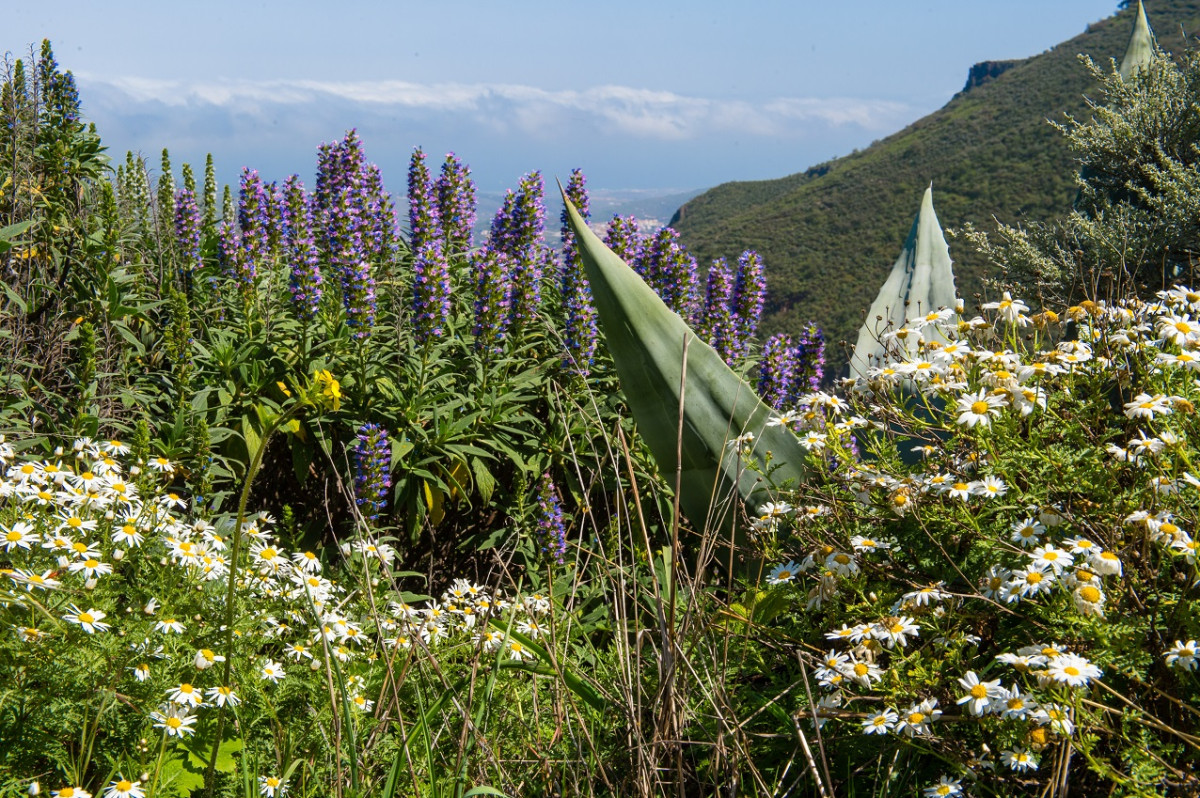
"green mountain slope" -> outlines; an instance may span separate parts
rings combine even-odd
[[[830,344],[830,366],[838,369],[849,359],[841,343],[852,340],[901,247],[925,189],[932,181],[937,214],[948,230],[970,221],[988,230],[994,217],[1007,222],[1048,219],[1068,211],[1075,194],[1075,166],[1061,137],[1046,120],[1087,114],[1083,96],[1094,89],[1076,55],[1087,52],[1101,65],[1122,56],[1133,28],[1135,6],[1088,27],[1086,32],[1040,55],[1017,62],[998,75],[955,96],[945,107],[864,150],[778,180],[731,183],[716,187],[683,205],[672,222],[691,251],[705,264],[716,256],[734,256],[744,248],[758,249],[767,263],[770,290],[764,320],[764,332],[794,331],[811,318],[824,327]],[[1183,31],[1193,37],[1200,29],[1200,3],[1196,0],[1147,0],[1147,15],[1162,47],[1177,52],[1184,50]],[[971,310],[988,267],[961,240],[950,242],[959,292]]]

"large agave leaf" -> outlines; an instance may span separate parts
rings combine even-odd
[[[1128,79],[1135,71],[1149,63],[1154,56],[1156,49],[1155,39],[1149,26],[1142,1],[1138,0],[1134,29],[1119,68],[1122,78]]]
[[[850,366],[851,379],[865,376],[873,364],[877,366],[886,349],[880,340],[885,333],[905,327],[911,321],[940,308],[955,308],[957,303],[956,291],[949,250],[934,210],[931,185],[926,191],[903,250],[867,314],[866,320],[860,331]],[[915,352],[916,339],[911,337],[905,341],[910,353]]]
[[[616,365],[624,394],[641,433],[666,479],[673,479],[680,461],[679,414],[684,345],[688,340],[683,415],[680,504],[695,528],[732,531],[734,517],[726,501],[735,491],[753,512],[768,496],[766,480],[743,465],[730,441],[747,432],[754,435],[749,456],[765,472],[769,456],[772,480],[776,485],[799,484],[805,475],[804,451],[794,434],[780,426],[766,426],[773,412],[758,397],[753,389],[727,366],[715,350],[697,336],[623,260],[606,247],[587,226],[564,194],[569,222],[578,243],[607,345]]]

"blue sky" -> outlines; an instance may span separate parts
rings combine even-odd
[[[732,180],[779,177],[868,145],[941,106],[962,88],[969,66],[977,61],[1031,56],[1084,31],[1087,24],[1116,12],[1117,0],[846,0],[627,2],[441,0],[437,2],[279,2],[211,0],[204,2],[45,0],[8,9],[1,47],[16,55],[43,38],[50,37],[61,64],[78,76],[86,114],[116,156],[134,148],[156,162],[162,146],[169,146],[174,161],[200,163],[213,151],[222,181],[233,181],[243,165],[277,180],[295,171],[310,180],[317,146],[356,126],[392,191],[402,191],[409,153],[419,145],[436,160],[451,149],[469,162],[482,189],[499,191],[533,168],[558,177],[580,165],[596,188],[694,189]]]

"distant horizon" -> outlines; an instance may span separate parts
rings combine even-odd
[[[540,169],[550,183],[581,167],[595,190],[662,194],[702,190],[725,182],[776,179],[867,147],[943,106],[961,89],[971,66],[979,61],[1029,57],[1083,32],[1087,25],[1117,12],[1117,0],[1063,0],[1050,6],[1030,0],[971,7],[947,0],[902,5],[876,0],[852,4],[757,2],[731,17],[727,6],[708,0],[648,7],[617,0],[601,13],[547,0],[521,0],[502,9],[468,0],[446,0],[440,4],[364,2],[337,16],[311,0],[290,3],[286,20],[266,7],[215,0],[202,8],[129,0],[118,15],[81,0],[14,8],[6,31],[11,58],[49,37],[61,66],[77,75],[85,118],[94,122],[115,164],[131,149],[157,170],[162,147],[168,147],[176,173],[185,161],[199,172],[212,151],[221,183],[235,185],[244,165],[275,181],[297,172],[307,184],[314,178],[317,147],[357,128],[370,161],[379,164],[390,192],[402,195],[411,151],[420,145],[434,166],[450,150],[469,164],[481,191],[502,193],[527,172]],[[237,36],[231,36],[226,20],[237,20]]]

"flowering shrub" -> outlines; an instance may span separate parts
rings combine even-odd
[[[867,761],[892,762],[891,778],[944,796],[971,789],[1017,795],[1069,782],[1086,792],[1195,791],[1197,683],[1194,678],[1200,622],[1192,603],[1200,583],[1194,538],[1200,489],[1196,471],[1200,352],[1200,294],[1177,286],[1149,301],[1085,302],[1060,314],[1037,312],[1007,294],[970,319],[943,312],[886,336],[887,342],[920,341],[911,358],[902,346],[843,397],[813,392],[775,422],[796,425],[817,474],[812,482],[760,508],[754,525],[762,547],[783,562],[765,573],[767,596],[788,599],[773,624],[795,641],[810,669],[812,701],[796,700],[795,713],[810,735],[819,727],[825,752],[859,768]],[[850,449],[852,430],[865,450],[861,460]]]
[[[4,694],[20,705],[0,712],[3,763],[17,773],[39,778],[59,795],[149,796],[186,795],[201,788],[212,751],[220,775],[230,772],[236,752],[266,798],[306,785],[327,785],[345,765],[329,741],[341,739],[351,761],[367,766],[422,730],[401,719],[417,712],[428,735],[445,702],[428,694],[456,695],[463,677],[493,669],[489,693],[529,710],[522,674],[499,664],[531,665],[547,657],[547,636],[555,626],[550,595],[531,592],[509,595],[455,578],[437,601],[399,589],[393,575],[396,549],[378,537],[364,534],[342,543],[343,563],[331,568],[313,551],[287,551],[272,518],[262,512],[246,517],[239,535],[246,541],[235,563],[233,518],[203,519],[169,486],[176,466],[162,457],[133,465],[128,443],[80,438],[71,449],[43,459],[17,455],[12,442],[0,443],[0,629],[0,666],[8,675]],[[227,584],[233,578],[237,589],[232,637],[225,628]],[[365,458],[372,459],[381,432],[364,431]]]

